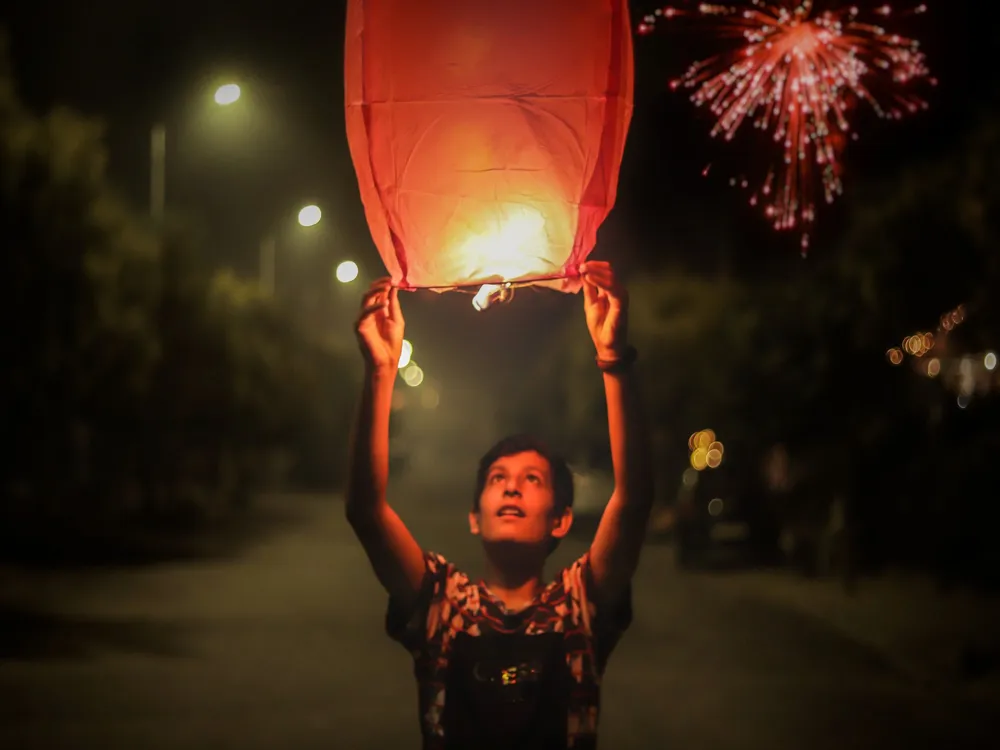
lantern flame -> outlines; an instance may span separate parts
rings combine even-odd
[[[528,206],[518,205],[510,209],[501,209],[497,218],[484,224],[500,225],[496,229],[469,236],[457,251],[457,255],[466,265],[466,272],[469,277],[494,278],[507,282],[530,274],[537,269],[539,260],[557,269],[557,264],[550,257],[550,244],[545,231],[546,219],[541,213]]]

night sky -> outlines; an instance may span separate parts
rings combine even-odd
[[[147,202],[149,127],[157,119],[166,122],[171,137],[168,155],[168,204],[198,217],[209,238],[211,259],[250,275],[256,268],[258,238],[271,227],[281,225],[304,200],[321,204],[326,213],[321,244],[328,261],[349,257],[358,260],[370,277],[381,274],[381,264],[368,235],[347,148],[343,121],[342,56],[344,2],[179,0],[155,4],[102,0],[29,0],[7,14],[15,71],[23,98],[37,111],[61,103],[102,118],[107,126],[111,176],[126,197],[141,209]],[[636,110],[622,174],[618,205],[603,229],[596,256],[617,260],[626,274],[659,265],[682,265],[708,272],[722,264],[739,273],[801,269],[796,237],[777,235],[720,180],[702,179],[701,168],[720,154],[720,145],[707,139],[708,121],[666,83],[706,50],[689,49],[672,35],[636,38]],[[863,141],[848,151],[846,182],[891,171],[949,147],[975,117],[993,84],[988,79],[988,24],[975,18],[966,0],[931,3],[931,13],[904,29],[920,37],[941,85],[930,93],[932,110],[901,124],[869,123]],[[480,372],[495,371],[516,358],[542,354],[527,332],[540,318],[577,314],[578,299],[569,303],[556,293],[528,293],[501,314],[476,315],[466,296],[446,295],[444,299],[407,300],[413,340],[421,340],[424,368],[473,372],[455,364],[455,351],[481,364]],[[238,81],[246,94],[239,112],[205,106],[215,82]],[[821,216],[813,253],[820,253],[836,233],[836,212]],[[634,21],[655,3],[632,3]]]

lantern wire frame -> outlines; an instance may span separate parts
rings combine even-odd
[[[506,304],[512,301],[518,288],[525,288],[536,287],[540,282],[564,280],[575,277],[575,274],[561,274],[555,275],[543,276],[509,282],[489,283],[477,282],[469,284],[444,285],[436,286],[420,286],[398,287],[405,291],[419,291],[423,290],[440,292],[453,291],[474,295],[473,306],[481,312],[497,304]]]
[[[416,286],[398,287],[404,291],[419,291],[423,290],[436,291],[456,291],[466,293],[476,293],[483,285],[491,282],[478,281],[468,284],[425,286]],[[492,282],[501,287],[512,289],[534,286],[541,282],[564,280],[574,277],[569,274],[535,277],[511,282]]]

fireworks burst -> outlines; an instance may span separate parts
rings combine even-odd
[[[859,103],[866,103],[879,117],[897,119],[926,108],[928,103],[909,90],[916,80],[934,84],[917,40],[887,31],[881,24],[895,14],[887,4],[870,11],[876,20],[865,20],[865,14],[856,6],[833,10],[815,11],[812,2],[754,0],[739,6],[700,4],[690,9],[665,7],[644,18],[638,29],[640,34],[651,34],[659,22],[685,17],[707,23],[714,37],[734,43],[725,52],[694,64],[670,86],[694,89],[691,99],[697,106],[708,106],[715,119],[711,134],[731,140],[746,122],[772,137],[781,152],[751,196],[751,205],[761,204],[776,230],[801,229],[803,253],[808,248],[808,229],[816,217],[816,195],[821,191],[828,204],[843,192],[841,156],[848,139],[856,138],[849,116]],[[896,16],[925,13],[926,5],[921,5]]]

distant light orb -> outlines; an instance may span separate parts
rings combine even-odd
[[[337,281],[341,283],[349,283],[357,279],[359,273],[359,269],[356,263],[352,261],[344,261],[338,265],[335,272]]]
[[[411,361],[413,351],[413,347],[410,341],[403,339],[400,358],[398,364],[398,369],[402,369],[407,367]]]
[[[220,86],[216,91],[214,95],[214,99],[217,104],[221,106],[227,106],[232,104],[239,100],[241,96],[241,89],[239,85],[230,83]]]
[[[987,370],[992,371],[997,367],[998,359],[996,353],[992,352],[988,352],[984,358],[984,365]]]
[[[440,403],[440,394],[436,388],[428,387],[423,390],[421,397],[421,405],[427,409],[436,409]]]
[[[424,374],[421,368],[413,362],[404,370],[403,375],[404,382],[409,386],[416,387],[422,383],[424,379]]]
[[[301,226],[306,227],[311,227],[316,225],[322,220],[322,211],[317,205],[309,205],[301,209],[298,214],[298,221]]]

